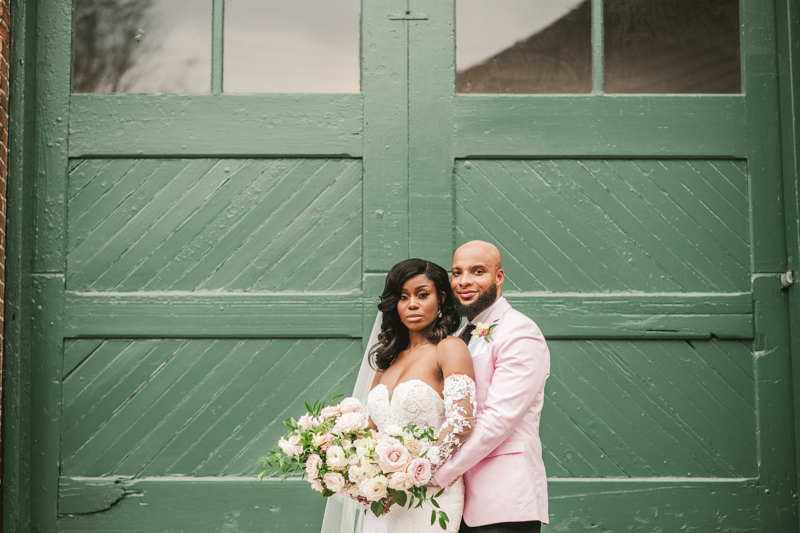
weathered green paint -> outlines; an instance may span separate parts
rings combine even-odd
[[[788,296],[782,291],[779,276],[775,274],[761,274],[754,276],[753,291],[757,337],[754,343],[754,362],[756,386],[756,406],[759,471],[759,497],[762,531],[788,531],[797,530],[798,524],[796,463],[794,433],[788,430],[794,422],[791,359],[788,320]]]
[[[85,337],[159,337],[248,338],[312,336],[327,337],[362,337],[362,299],[358,294],[304,293],[263,293],[249,294],[187,291],[183,292],[118,293],[74,292],[66,293],[65,314],[65,332],[68,337],[78,338]]]
[[[442,265],[448,265],[452,259],[452,237],[453,203],[452,174],[453,170],[453,130],[452,104],[455,92],[455,11],[453,3],[412,0],[409,4],[411,16],[427,16],[425,20],[407,20],[402,22],[407,28],[409,39],[408,61],[409,93],[408,106],[410,135],[408,140],[409,160],[409,256],[425,258]]]
[[[797,162],[785,159],[797,141],[785,85],[779,94],[777,52],[791,47],[793,29],[775,25],[783,12],[798,14],[793,0],[777,11],[770,0],[742,4],[744,95],[658,96],[568,95],[454,95],[454,2],[365,1],[362,10],[362,95],[69,95],[69,6],[17,1],[14,55],[27,61],[13,73],[15,88],[10,215],[9,357],[6,378],[6,517],[11,531],[316,530],[324,503],[302,483],[254,482],[254,458],[279,437],[281,418],[302,412],[302,400],[351,388],[386,272],[393,263],[414,254],[448,265],[453,247],[471,238],[490,238],[503,248],[509,301],[538,322],[550,341],[553,360],[542,427],[554,529],[796,531],[794,442],[787,293],[780,290],[779,275],[787,266],[786,240],[797,241],[795,224],[796,184],[786,182]],[[212,93],[222,91],[222,1],[214,4]],[[602,47],[594,46],[595,93],[601,93]],[[602,45],[602,24],[595,20],[595,45]]]
[[[361,11],[362,24],[361,45],[361,84],[364,101],[364,130],[363,149],[364,171],[364,261],[366,272],[386,271],[395,263],[409,257],[408,171],[409,167],[408,90],[408,21],[396,18],[406,13],[407,0],[363,0]]]
[[[36,57],[36,4],[15,0],[11,12],[13,33],[10,93],[14,95],[9,101],[10,108],[8,190],[7,223],[6,298],[4,327],[3,398],[3,524],[5,531],[30,532],[31,488],[30,468],[31,390],[30,392],[32,291],[34,187],[30,176],[35,175],[36,161],[35,140],[35,60],[20,60]]]
[[[362,96],[358,94],[327,95],[323,94],[293,95],[115,95],[71,94],[70,99],[69,157],[135,157],[148,156],[207,157],[321,155],[356,157],[362,154]]]
[[[747,155],[745,109],[745,99],[742,95],[720,96],[620,96],[606,95],[601,98],[595,96],[459,95],[454,98],[454,148],[456,157],[658,157],[741,158]]]

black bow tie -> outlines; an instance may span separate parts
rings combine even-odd
[[[469,322],[460,337],[468,346],[472,338],[471,333],[476,329],[476,325]]]

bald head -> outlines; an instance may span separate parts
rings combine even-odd
[[[457,249],[454,255],[454,265],[457,259],[461,255],[472,257],[476,259],[481,258],[481,262],[487,267],[496,270],[502,268],[502,261],[499,249],[494,244],[484,241],[478,240],[474,240],[464,244]]]
[[[483,310],[489,307],[502,293],[502,284],[504,280],[504,273],[502,269],[501,254],[496,246],[488,242],[476,240],[468,242],[457,249],[453,258],[451,287],[458,303],[459,310],[471,320]]]

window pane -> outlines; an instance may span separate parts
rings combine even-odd
[[[76,0],[73,75],[73,91],[87,93],[201,93],[210,91],[211,55],[211,0]]]
[[[457,37],[457,93],[586,93],[592,90],[591,23],[591,8],[589,0],[457,0],[456,7]]]
[[[605,0],[605,68],[606,92],[615,93],[736,93],[741,92],[739,0]]]
[[[359,36],[360,0],[225,0],[224,92],[237,93],[351,93],[360,91]]]

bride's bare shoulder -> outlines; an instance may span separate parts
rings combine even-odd
[[[464,373],[472,376],[472,359],[469,351],[466,345],[460,338],[454,337],[448,337],[440,341],[437,347],[437,357],[439,365],[445,377],[454,373]]]

